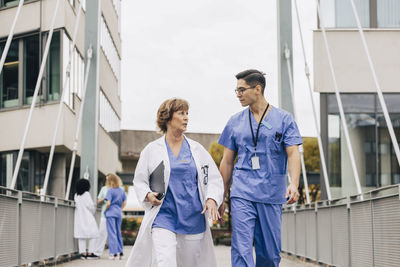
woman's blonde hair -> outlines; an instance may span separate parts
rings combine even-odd
[[[187,101],[183,99],[173,98],[174,99],[169,99],[164,101],[159,108],[157,114],[157,125],[160,130],[162,133],[166,133],[167,129],[167,123],[171,120],[174,113],[174,112],[183,110],[184,111],[188,111],[189,107],[189,105]]]
[[[122,186],[122,182],[119,176],[114,174],[108,174],[106,177],[106,183],[107,187],[116,188],[120,187]]]

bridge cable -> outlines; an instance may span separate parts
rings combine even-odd
[[[49,49],[53,34],[55,22],[59,5],[60,0],[57,0],[55,9],[53,17],[51,23],[50,29],[46,43],[46,45],[41,64],[40,69],[35,88],[31,105],[28,118],[25,129],[24,135],[21,144],[12,180],[10,187],[11,189],[15,189],[15,187],[20,166],[24,149],[26,139],[29,129],[31,121],[32,115],[36,102],[36,100],[41,83],[44,69],[46,65]]]
[[[297,3],[297,0],[294,0],[294,4],[296,15],[297,21],[300,37],[302,48],[304,60],[305,68],[305,74],[307,79],[310,99],[311,99],[313,114],[315,130],[317,133],[317,137],[318,143],[321,162],[324,179],[325,183],[325,187],[327,194],[328,200],[332,200],[328,173],[327,170],[326,161],[322,141],[321,134],[319,128],[319,124],[317,119],[317,115],[314,101],[312,88],[310,78],[310,72],[306,55],[304,42],[300,20]]]
[[[63,103],[67,90],[68,83],[70,78],[71,67],[71,63],[73,56],[74,51],[76,50],[75,46],[76,42],[80,19],[83,1],[81,0],[79,5],[77,17],[75,21],[72,43],[69,50],[69,58],[66,70],[65,79],[62,90],[62,94],[60,100],[57,118],[50,152],[44,180],[43,188],[40,194],[45,195],[47,191],[48,183],[52,165],[55,147],[56,140],[60,122],[61,120],[61,115],[63,111],[64,103]]]
[[[363,45],[368,61],[372,74],[374,80],[379,101],[383,111],[385,120],[387,124],[392,143],[394,148],[397,160],[400,167],[400,153],[399,146],[393,127],[388,111],[383,95],[372,60],[366,40],[363,29],[362,29],[360,21],[356,7],[353,0],[350,0],[352,7],[353,12],[357,23],[358,28]]]
[[[290,50],[287,45],[286,43],[285,45],[285,49],[284,54],[288,71],[290,89],[292,101],[293,110],[295,121],[297,120],[298,116],[294,101],[294,95],[293,76],[290,61],[291,55]],[[302,172],[306,196],[307,204],[310,204],[310,199],[308,185],[307,175],[304,160],[304,153],[303,144],[298,147],[300,154]]]
[[[343,107],[337,83],[336,76],[335,72],[328,42],[325,27],[321,15],[319,3],[319,0],[316,0],[317,6],[317,12],[320,23],[320,27],[322,31],[323,38],[326,51],[330,69],[332,77],[335,93],[340,114],[341,121],[345,136],[346,143],[350,158],[351,164],[356,185],[357,192],[362,199],[362,191],[359,178],[357,167],[355,162],[354,153],[352,148],[345,116],[344,114]]]
[[[24,0],[20,0],[19,3],[14,20],[7,39],[5,47],[0,60],[0,73],[1,75],[2,71],[9,49],[14,33],[15,28],[20,12],[21,9],[24,2]]]
[[[83,112],[84,108],[86,91],[88,81],[88,77],[90,69],[91,61],[93,52],[91,44],[89,48],[87,51],[87,57],[84,84],[82,93],[81,106],[79,111],[79,115],[77,123],[74,141],[73,148],[73,152],[71,160],[67,186],[65,198],[65,201],[69,199],[70,190],[72,179],[73,171],[75,163],[76,154],[78,149],[78,143],[79,139],[80,127],[82,123]]]

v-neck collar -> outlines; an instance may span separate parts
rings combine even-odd
[[[179,151],[177,157],[174,153],[170,147],[170,146],[165,138],[165,142],[167,147],[168,153],[171,153],[176,161],[177,159],[178,161],[180,154],[181,156],[182,149],[186,140],[185,136],[184,139],[182,143]]]
[[[261,125],[263,121],[268,121],[270,116],[269,114],[271,113],[274,108],[271,104],[269,110],[269,112],[268,110],[264,117],[265,118],[261,121]],[[254,116],[254,115],[251,111],[249,107],[246,109],[250,110],[246,112],[249,112],[250,111],[252,119],[251,121],[252,123],[253,126],[253,124],[258,125],[259,121],[258,123]]]

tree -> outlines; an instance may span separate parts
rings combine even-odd
[[[311,137],[303,137],[304,161],[307,173],[311,172],[318,173],[320,172],[320,156],[319,151],[318,142],[317,138]],[[310,197],[310,201],[313,202],[320,200],[320,184],[309,184],[308,188]],[[299,198],[298,203],[306,203],[306,198],[304,185],[300,185],[299,188],[300,197]]]
[[[304,137],[303,140],[304,155],[304,159],[305,165],[307,172],[320,172],[320,157],[317,138],[311,137]]]
[[[209,148],[209,152],[217,166],[219,167],[223,156],[224,147],[221,145],[216,141],[212,142]]]

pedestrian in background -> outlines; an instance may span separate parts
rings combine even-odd
[[[94,254],[95,243],[98,236],[98,229],[96,221],[94,216],[96,208],[91,197],[89,192],[90,188],[90,182],[86,179],[79,179],[76,184],[76,193],[74,197],[75,205],[74,228],[74,237],[78,239],[78,245],[79,251],[82,259],[93,259],[100,258]],[[88,250],[87,249],[87,242],[89,243]]]
[[[115,174],[106,175],[110,185],[105,198],[106,204],[106,208],[105,213],[107,229],[108,237],[108,243],[110,256],[108,257],[111,259],[122,259],[123,255],[123,243],[121,231],[122,217],[122,210],[126,204],[126,195],[124,189],[121,187],[122,185],[121,179]]]
[[[105,198],[108,190],[111,186],[108,177],[109,177],[107,174],[105,184],[101,189],[97,197],[97,203],[98,205],[102,205],[101,212],[101,216],[99,226],[99,235],[96,241],[94,252],[94,254],[95,254],[100,257],[102,255],[107,239],[107,230],[105,212],[107,201],[105,201]]]

